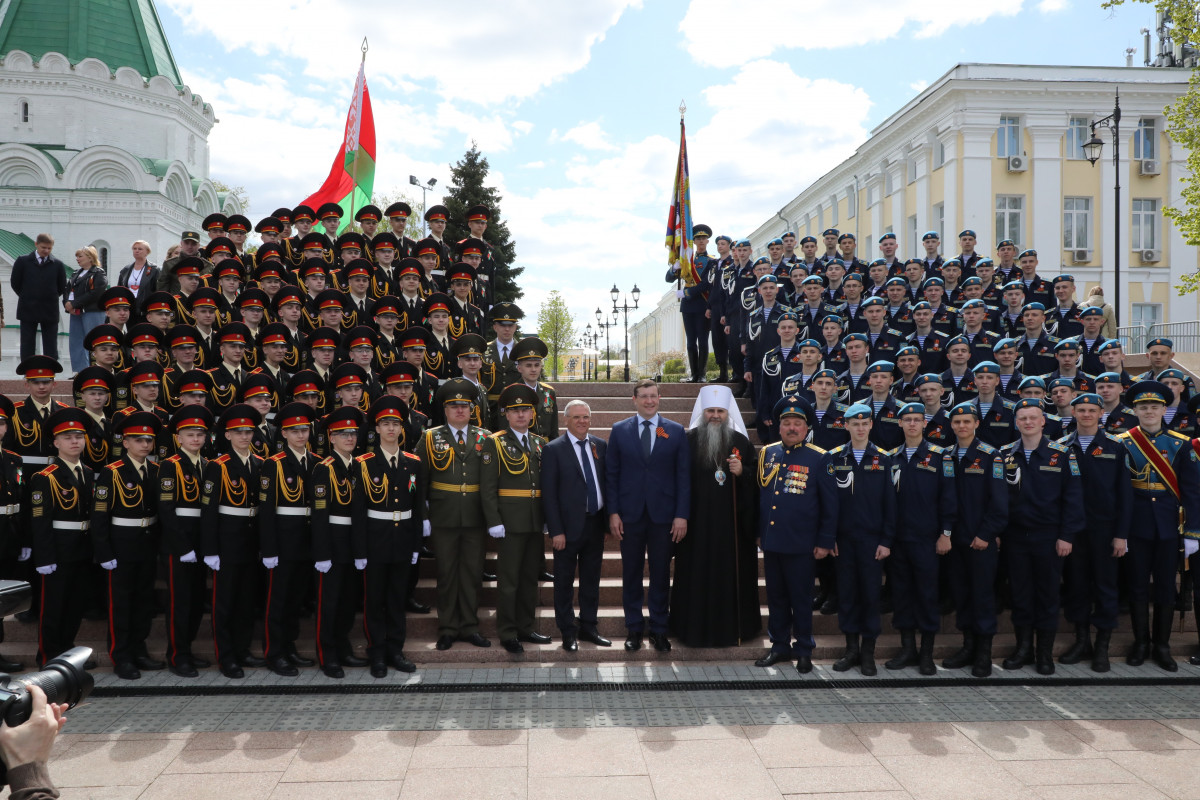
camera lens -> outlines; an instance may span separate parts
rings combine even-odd
[[[88,696],[94,687],[94,677],[83,667],[93,651],[86,647],[75,647],[48,661],[40,671],[20,677],[22,682],[39,686],[46,693],[48,703],[64,703],[73,708]],[[29,719],[32,709],[32,698],[26,686],[21,684],[18,695],[3,713],[4,723],[10,726],[20,725]]]

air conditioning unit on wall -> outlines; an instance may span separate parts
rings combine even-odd
[[[1145,263],[1156,263],[1160,261],[1162,257],[1162,251],[1155,249],[1148,249],[1140,251],[1141,260]]]
[[[1091,259],[1091,251],[1087,249],[1072,249],[1072,257],[1073,263],[1088,263]]]
[[[1007,171],[1015,173],[1023,172],[1027,171],[1027,157],[1023,155],[1017,155],[1015,156],[1009,156],[1007,160]]]
[[[1160,161],[1153,159],[1144,159],[1139,162],[1139,171],[1141,176],[1155,176],[1160,175],[1161,167]]]

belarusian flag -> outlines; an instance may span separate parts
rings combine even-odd
[[[371,201],[375,168],[376,141],[373,114],[365,76],[365,56],[357,78],[346,122],[343,147],[335,157],[330,173],[321,188],[302,202],[315,210],[328,201],[337,203],[344,209],[338,233],[354,222],[353,217],[357,210]]]

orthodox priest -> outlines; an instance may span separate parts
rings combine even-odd
[[[758,565],[755,541],[758,488],[754,473],[755,456],[742,419],[729,387],[709,384],[698,395],[687,434],[691,456],[691,523],[686,537],[676,545],[674,578],[670,607],[670,631],[689,647],[732,647],[760,633],[762,626],[758,588]]]

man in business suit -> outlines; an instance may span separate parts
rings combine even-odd
[[[36,236],[35,252],[19,257],[14,261],[10,281],[11,286],[18,296],[17,317],[20,322],[20,352],[22,362],[34,354],[37,331],[40,325],[42,340],[42,354],[58,360],[57,338],[60,312],[67,287],[66,269],[63,263],[51,254],[55,240],[49,234],[41,233]]]
[[[599,586],[606,529],[603,490],[600,482],[606,473],[606,441],[589,434],[591,409],[584,400],[572,400],[567,404],[564,414],[567,433],[548,443],[542,452],[543,511],[554,554],[554,600],[556,624],[562,634],[564,651],[577,652],[579,638],[603,647],[611,646],[611,641],[598,633]],[[577,566],[579,573],[579,614],[577,620],[573,606],[574,581]]]
[[[659,652],[669,651],[671,646],[667,637],[670,567],[673,545],[685,537],[690,507],[690,457],[684,427],[657,414],[660,400],[657,383],[647,379],[638,382],[634,388],[635,416],[615,424],[610,435],[606,467],[606,490],[610,531],[621,543],[623,570],[623,603],[628,634],[625,649],[633,652],[641,648],[646,622],[642,609],[645,596],[642,575],[648,557],[650,570],[648,606],[650,611],[650,641]]]

